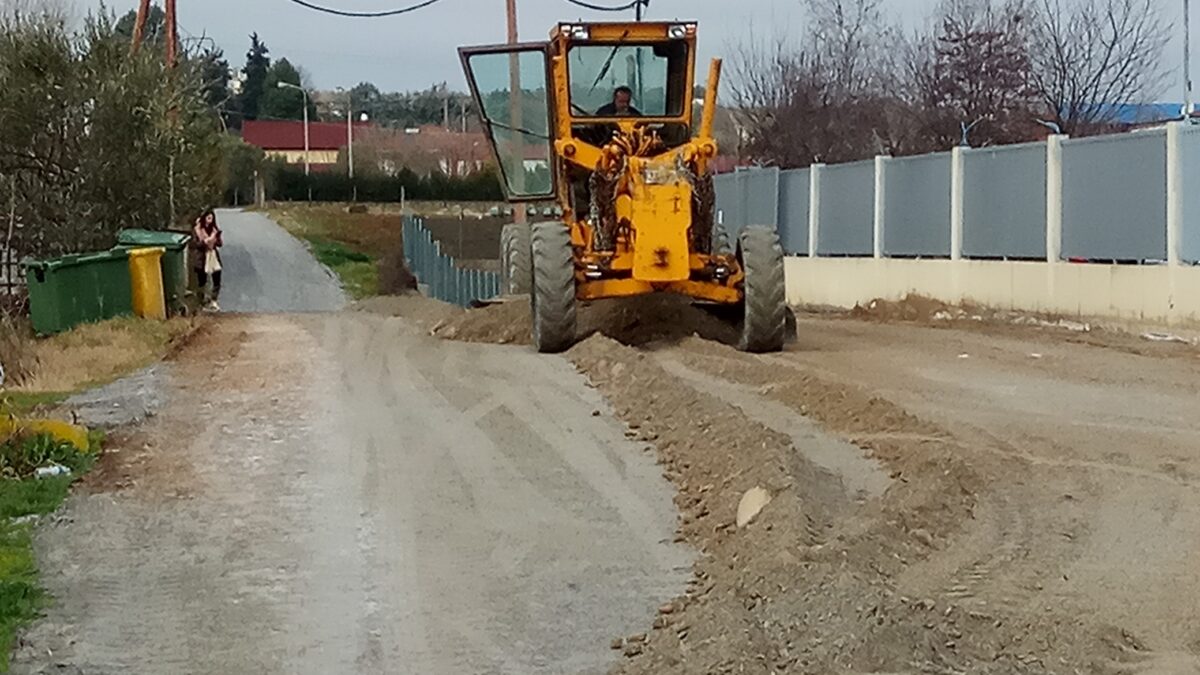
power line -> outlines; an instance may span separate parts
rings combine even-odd
[[[612,12],[621,12],[633,9],[643,4],[643,0],[633,0],[623,5],[617,6],[605,6],[593,4],[582,0],[565,0],[570,3],[588,9],[595,11]]]
[[[441,0],[425,0],[409,6],[397,9],[376,11],[360,12],[343,10],[321,6],[305,0],[287,0],[293,3],[309,9],[338,16],[356,18],[375,18],[393,16],[407,13],[427,7]]]

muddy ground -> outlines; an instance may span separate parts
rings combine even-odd
[[[690,584],[642,631],[613,642],[625,659],[614,670],[625,673],[770,672],[945,673],[1200,673],[1200,454],[1200,353],[1192,346],[1064,325],[978,318],[959,324],[920,310],[865,308],[856,316],[801,315],[796,339],[782,355],[751,356],[732,350],[709,312],[651,300],[639,309],[585,308],[579,343],[566,356],[612,404],[634,438],[654,444],[664,475],[676,485],[677,538],[700,551]],[[409,299],[407,307],[374,307],[418,318],[442,338],[527,343],[527,306],[514,302],[464,313],[430,308],[426,301]],[[739,503],[751,488],[764,488],[771,500],[748,526],[734,525]]]

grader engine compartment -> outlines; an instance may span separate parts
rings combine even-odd
[[[702,113],[697,121],[694,91],[697,27],[694,23],[563,24],[554,27],[547,42],[459,49],[460,54],[510,202],[556,199],[564,214],[562,222],[509,225],[502,235],[501,263],[507,293],[531,295],[535,343],[540,351],[560,351],[575,341],[575,302],[667,292],[685,295],[695,300],[743,307],[741,349],[771,352],[782,348],[786,308],[783,285],[782,252],[773,228],[746,227],[733,250],[718,236],[710,164],[718,149],[711,133],[721,61],[711,63]]]

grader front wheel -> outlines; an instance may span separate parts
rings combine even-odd
[[[533,282],[531,297],[533,342],[538,352],[553,353],[564,351],[574,343],[576,335],[576,324],[575,271],[572,244],[569,229],[559,221],[533,224],[531,235]]]
[[[743,326],[738,349],[749,352],[771,352],[781,350],[785,341],[788,312],[786,302],[782,248],[777,234],[772,227],[748,226],[740,234],[738,240],[738,256],[745,275],[743,290]]]
[[[503,227],[501,233],[501,265],[502,293],[508,295],[523,295],[531,292],[532,280],[530,226],[523,224],[508,224]]]

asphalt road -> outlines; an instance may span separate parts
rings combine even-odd
[[[601,398],[565,360],[514,347],[453,343],[430,338],[407,321],[360,312],[220,315],[182,351],[166,374],[165,405],[139,429],[111,435],[109,453],[58,517],[39,528],[35,545],[46,585],[55,598],[45,618],[24,635],[14,659],[15,673],[602,673],[624,656],[610,648],[611,639],[647,630],[660,604],[683,591],[691,565],[691,552],[673,542],[675,520],[671,489],[644,446],[630,441]],[[341,298],[302,248],[260,215],[222,212],[230,290],[226,309],[265,312],[320,310],[340,306]]]
[[[237,210],[222,210],[218,212],[218,221],[223,231],[225,244],[222,250],[223,284],[220,304],[225,312],[305,312],[338,310],[346,304],[346,297],[331,272],[319,265],[304,245],[262,214]]]

